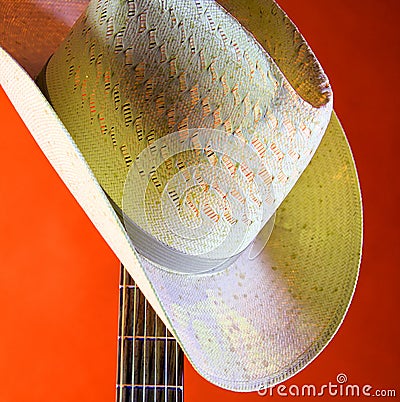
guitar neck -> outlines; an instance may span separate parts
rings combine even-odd
[[[149,401],[156,402],[183,402],[183,353],[175,339],[149,304],[133,280],[123,266],[121,266],[120,285],[119,329],[118,344],[117,402],[145,402]]]

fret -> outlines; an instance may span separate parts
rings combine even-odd
[[[178,344],[170,332],[148,303],[133,280],[125,269],[121,266],[120,291],[120,310],[118,344],[117,398],[117,402],[148,402],[183,402],[183,353]]]

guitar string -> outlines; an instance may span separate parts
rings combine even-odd
[[[168,371],[167,367],[168,363],[168,343],[167,334],[168,336],[167,330],[168,332],[166,325],[165,328],[165,352],[164,361],[165,359],[164,366],[164,372],[165,370],[164,376],[164,380],[165,402],[167,402],[168,392],[167,383],[168,385]]]
[[[178,386],[178,352],[177,343],[175,340],[175,386],[177,387]],[[175,402],[178,402],[178,393],[180,391],[176,388],[175,397]]]
[[[144,327],[143,332],[144,330],[143,350],[143,399],[142,397],[143,402],[147,402],[145,401],[146,391],[146,356],[147,342],[146,338],[147,330],[147,301],[145,297],[143,295],[144,303]]]
[[[123,391],[122,384],[124,376],[124,358],[123,360],[124,354],[124,342],[125,344],[124,337],[125,310],[126,294],[126,281],[125,270],[121,265],[121,270],[120,277],[122,280],[122,305],[120,315],[121,313],[120,332],[121,330],[120,350],[120,354],[119,358],[120,362],[119,367],[120,371],[119,372],[119,402],[122,402],[122,393]]]
[[[134,294],[133,313],[133,324],[132,322],[133,327],[132,334],[133,334],[132,343],[132,360],[133,364],[131,378],[132,376],[132,385],[136,384],[135,383],[135,371],[136,361],[135,357],[136,341],[136,330],[137,308],[137,286],[135,282],[134,290]],[[132,402],[134,402],[133,398],[135,391],[133,387],[131,391],[131,396]]]
[[[156,398],[157,392],[157,387],[156,389],[157,381],[157,358],[158,338],[157,340],[158,332],[157,333],[158,320],[156,314],[154,317],[154,337],[155,335],[154,342],[154,346],[155,344],[154,351],[154,384],[155,388],[154,393],[154,402],[157,402]]]

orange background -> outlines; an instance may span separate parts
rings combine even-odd
[[[116,363],[118,300],[118,261],[54,172],[0,89],[0,314],[0,402],[86,401],[107,402],[114,400]],[[400,3],[396,0],[340,0],[332,1],[310,0],[279,0],[281,4],[306,37],[330,78],[335,93],[335,108],[345,128],[357,162],[364,200],[365,220],[364,254],[359,282],[351,308],[343,325],[334,339],[317,359],[286,384],[323,384],[335,380],[338,373],[345,373],[352,384],[371,384],[374,388],[387,389],[397,388],[399,377],[399,284],[400,274],[398,233],[399,221],[398,157],[399,137],[399,45],[398,22]],[[222,390],[206,382],[185,362],[185,400],[192,402],[207,400],[230,401],[263,401],[257,394],[238,394]]]

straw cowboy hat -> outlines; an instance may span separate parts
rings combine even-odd
[[[360,192],[354,163],[345,135],[332,108],[332,93],[327,77],[299,31],[273,0],[92,0],[86,8],[86,2],[2,1],[0,19],[0,84],[54,168],[179,342],[189,360],[201,375],[218,386],[237,391],[251,391],[281,382],[298,372],[318,355],[337,331],[350,303],[358,275],[362,237],[362,218]],[[83,13],[71,30],[71,24]]]

